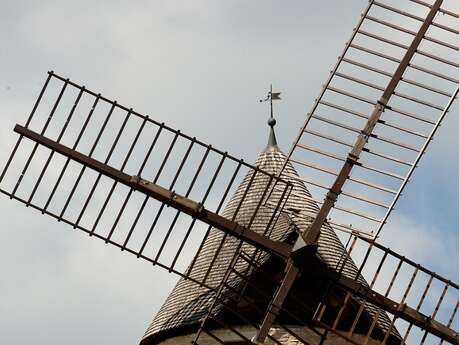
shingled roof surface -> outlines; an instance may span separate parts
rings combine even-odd
[[[212,291],[193,282],[182,278],[178,282],[164,303],[146,331],[141,344],[154,344],[166,338],[195,331],[199,326],[202,319],[213,301],[213,295]],[[212,230],[201,251],[190,274],[199,281],[208,273],[207,284],[212,287],[218,287],[239,244],[238,240],[225,236],[221,231]],[[231,219],[243,197],[242,206],[233,220],[247,227],[252,214],[268,184],[269,178],[258,173],[252,181],[252,186],[249,193],[244,198],[244,193],[252,177],[249,173],[244,179],[222,213],[224,217]],[[299,210],[306,213],[318,212],[318,206],[310,198],[310,194],[292,166],[288,164],[284,170],[282,177],[293,184],[292,192],[284,208]],[[345,249],[338,237],[332,228],[326,224],[322,228],[318,250],[318,255],[323,262],[331,268],[335,268],[341,259]],[[301,232],[306,230],[311,221],[309,217],[280,217],[269,236],[274,240],[284,240],[293,232],[295,228]],[[262,170],[272,174],[277,174],[281,169],[286,157],[270,139],[270,144],[259,156],[255,164]],[[251,225],[251,229],[259,233],[264,234],[272,214],[272,209],[263,205],[258,212],[257,216]],[[347,260],[342,273],[349,277],[354,278],[358,271],[356,266],[352,260]],[[388,329],[390,322],[385,313],[380,313],[377,326],[383,330]],[[379,311],[374,307],[368,304],[365,311],[371,315],[375,315]],[[216,262],[207,273],[207,269],[213,258]],[[363,284],[367,284],[361,276],[357,279]],[[215,259],[214,255],[220,248],[219,255]],[[275,192],[270,198],[276,198]],[[225,243],[222,247],[222,238]]]

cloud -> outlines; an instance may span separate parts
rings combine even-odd
[[[398,215],[393,218],[389,223],[384,231],[382,238],[383,243],[389,244],[393,250],[401,254],[434,270],[440,269],[445,275],[453,277],[459,275],[459,261],[458,236],[453,229],[445,227],[436,227],[433,225],[424,224],[417,222],[415,218],[411,216]]]

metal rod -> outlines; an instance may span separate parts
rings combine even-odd
[[[342,195],[358,200],[362,201],[378,206],[385,208],[389,207],[390,206],[385,204],[374,200],[366,198],[365,197],[343,191]],[[304,179],[303,181],[308,184],[327,190],[330,188],[328,187],[318,183],[311,180]],[[296,161],[295,161],[295,162],[299,163]]]
[[[367,19],[390,28],[415,36],[416,32],[393,24],[375,17],[371,16],[367,16]],[[424,39],[431,42],[442,46],[453,50],[459,51],[459,47],[453,45],[434,38],[430,36],[426,35]]]
[[[328,219],[327,222],[333,229],[333,230],[338,231],[345,232],[345,233],[353,235],[358,234],[362,237],[363,236],[372,237],[372,235],[373,231],[364,230],[356,227],[352,225],[348,225],[340,223],[335,222],[331,219]]]
[[[434,109],[442,111],[443,107],[437,105],[409,95],[395,91],[394,91],[393,95],[425,106]],[[384,91],[384,87],[366,81],[349,75],[344,73],[337,72],[335,75],[342,78],[368,87],[380,91]],[[416,135],[426,138],[426,136],[418,133]],[[411,133],[411,131],[407,129],[404,129],[405,132]],[[398,126],[394,128],[399,129]],[[366,115],[365,118],[369,118]]]
[[[272,214],[268,222],[265,230],[263,233],[263,235],[269,238],[271,235],[274,228],[277,223],[277,221],[281,215],[287,202],[289,201],[290,195],[292,195],[293,186],[286,184],[284,189],[283,189],[278,201],[274,207]],[[276,184],[274,184],[273,189],[276,188]],[[267,200],[266,204],[267,206],[269,202]],[[270,197],[268,195],[268,200]],[[277,218],[276,216],[277,213]]]
[[[445,31],[452,33],[456,35],[459,35],[459,31],[446,25],[438,24],[440,23],[433,22],[432,25]]]
[[[153,222],[149,229],[149,230],[142,244],[139,254],[142,254],[155,228],[158,221],[161,216],[165,206],[165,203],[162,203],[159,209],[156,214]],[[166,163],[168,160],[173,148],[175,145],[179,135],[179,132],[176,132],[168,149],[161,163],[158,171],[154,178],[153,183],[156,183],[160,176]],[[179,172],[177,172],[171,183],[168,189],[171,191],[175,185]],[[206,152],[207,153],[209,152],[209,148]],[[154,261],[157,262],[157,260]]]
[[[65,82],[62,87],[59,94],[47,119],[40,133],[41,135],[45,134],[46,131],[54,115],[57,108],[66,89],[69,82]],[[12,195],[15,195],[21,183],[36,152],[38,148],[38,143],[35,143],[31,153],[28,158],[24,167],[20,175],[18,180],[15,185],[12,191]]]
[[[299,144],[297,146],[305,150],[323,155],[324,156],[329,157],[342,162],[346,162],[345,158],[326,151],[321,150],[307,145]],[[371,183],[367,181],[349,176],[348,179],[351,181],[379,190],[395,195],[396,195],[397,191],[378,185]],[[371,170],[387,176],[394,177],[403,180],[403,176],[395,175],[393,173],[384,171],[367,165],[361,164],[359,166],[365,169]],[[338,174],[333,171],[319,166],[315,167],[311,164],[303,162],[299,162],[293,159],[290,160],[299,163],[297,164],[302,164],[307,165],[312,168],[318,170],[325,172],[332,175],[337,176]]]
[[[231,331],[241,338],[242,340],[248,344],[250,344],[250,339],[249,339],[242,334],[241,332],[237,331],[237,329],[222,321],[218,319],[213,317],[212,319],[218,323],[221,326]],[[223,303],[222,305],[225,307],[225,306]],[[228,309],[227,307],[226,309]]]
[[[325,323],[319,320],[316,320],[315,322],[319,327],[331,332],[332,333],[344,339],[349,343],[355,345],[362,345],[362,343],[360,343],[351,338],[349,338],[345,332],[334,329]]]
[[[72,149],[76,149],[86,129],[100,98],[96,97],[89,112],[83,125],[72,148]],[[64,165],[62,170],[61,170],[57,180],[46,202],[44,208],[44,210],[46,210],[54,196],[57,189],[63,177],[70,162],[70,158],[67,158]]]
[[[373,320],[369,329],[365,337],[363,345],[367,345],[376,324],[379,319],[380,316],[382,312],[380,309],[376,312],[376,314],[373,318]]]
[[[301,197],[305,198],[307,200],[320,205],[321,203],[322,205],[323,201],[307,196],[301,194]],[[336,209],[338,209],[344,212],[349,212],[347,213],[355,214],[352,212],[356,212],[356,216],[360,214],[356,211],[348,210],[344,208],[340,208],[339,206],[336,206]],[[291,178],[295,178],[299,181],[300,181],[304,182],[304,178],[296,176]],[[300,194],[295,192],[291,192],[291,195],[296,196],[300,196]],[[284,212],[295,214],[298,212],[289,212],[288,210]],[[271,204],[267,202],[266,206],[271,206]],[[361,217],[365,218],[363,217],[367,216],[362,213]],[[369,216],[368,216],[370,220],[374,219]],[[279,203],[283,200],[279,199]],[[319,210],[317,207],[317,211]],[[379,224],[379,219],[378,222]]]
[[[374,5],[383,8],[390,11],[407,17],[421,22],[425,22],[427,20],[426,19],[409,13],[405,11],[400,10],[396,8],[385,4],[375,0]],[[439,9],[435,9],[435,12],[439,11],[437,10]],[[432,6],[430,9],[432,10]]]
[[[204,334],[205,333],[213,339],[217,341],[220,344],[225,345],[225,343],[217,337],[209,330],[203,330]],[[192,342],[192,345],[199,345],[201,344],[197,343],[197,339]]]
[[[231,272],[230,268],[237,263],[238,258],[237,251],[236,251],[233,256],[222,278],[222,280],[217,289],[215,293],[215,295],[211,304],[209,307],[207,312],[204,318],[202,319],[201,324],[195,336],[194,342],[195,341],[199,338],[201,333],[204,329],[205,323],[207,322],[208,318],[212,316],[212,311],[216,305],[219,294],[223,291],[224,286],[223,283],[229,276]]]
[[[403,77],[401,81],[406,83],[432,92],[449,98],[453,94],[433,87],[426,84],[414,81],[414,80]],[[374,72],[392,78],[393,74],[374,67],[352,59],[346,58],[343,61],[366,70]]]
[[[414,162],[401,185],[397,194],[394,198],[392,202],[383,219],[385,223],[386,222],[393,209],[395,204],[400,197],[404,189],[412,175],[419,162],[421,158],[424,154],[429,144],[432,140],[434,136],[448,112],[451,107],[453,102],[459,93],[459,86],[458,86],[452,96],[450,100],[446,106],[442,114],[437,121],[435,125],[431,131],[428,138],[425,142]],[[382,229],[382,225],[376,230],[376,238],[378,237]]]
[[[242,161],[237,165],[227,186],[221,198],[218,206],[215,212],[216,212],[218,215],[225,201],[228,194],[234,183],[235,179],[238,174],[243,162]],[[189,267],[188,271],[189,275],[192,271],[196,262],[196,260],[201,252],[205,242],[206,242],[210,232],[211,228],[211,226],[209,226],[200,244],[200,246],[194,257],[192,262]]]
[[[59,134],[57,140],[58,144],[60,142],[68,126],[68,125],[72,118],[75,110],[78,105],[82,95],[85,89],[81,89],[83,90],[80,90],[75,101],[67,118]],[[54,155],[54,151],[51,151],[39,176],[32,190],[28,199],[28,204],[25,206],[29,205],[35,194],[38,187],[41,182],[44,175]]]
[[[366,300],[365,302],[361,303],[359,309],[352,325],[348,333],[348,336],[351,336],[354,332],[357,325],[357,323],[360,318],[363,311],[367,304]],[[378,277],[381,270],[382,266],[387,258],[387,252],[384,252],[384,253],[379,263],[372,280],[370,283],[370,289],[372,289]],[[369,328],[372,329],[374,326],[374,324]],[[374,322],[375,323],[377,319],[375,318]]]
[[[376,40],[393,46],[399,48],[406,50],[408,50],[409,46],[383,37],[369,32],[361,29],[361,30],[358,31],[359,34],[369,37]]]
[[[105,119],[99,131],[95,141],[89,153],[89,157],[91,157],[108,123],[108,122],[112,115],[116,105],[116,101],[111,107],[106,118]],[[82,218],[90,201],[91,200],[99,181],[101,177],[101,174],[98,174],[94,183],[78,216],[76,223],[74,223],[78,225]],[[60,219],[64,214],[66,208],[74,194],[81,178],[86,170],[86,166],[84,164],[80,171],[76,181],[73,186],[72,190],[68,197],[66,202],[60,214],[61,214]],[[109,160],[111,156],[109,153],[104,161],[105,165]]]
[[[431,284],[433,280],[433,276],[430,276],[430,277],[426,286],[424,290],[420,300],[416,308],[416,311],[419,311],[421,307],[430,288]],[[413,324],[413,322],[410,322],[408,327],[404,336],[401,344],[402,344],[406,343],[406,339],[407,339],[411,331]]]
[[[353,334],[357,325],[358,321],[359,320],[364,309],[366,307],[367,303],[364,301],[365,302],[361,303],[356,315],[350,329],[349,330],[347,334],[348,337],[352,337]]]
[[[94,233],[99,223],[99,222],[103,215],[107,206],[118,183],[115,179],[113,182],[107,197],[106,198],[101,209],[98,214],[96,219],[92,227],[90,235]],[[131,112],[128,112],[124,120],[109,154],[111,156],[114,150],[117,145],[122,134],[123,133],[131,115]],[[137,133],[135,140],[131,144],[129,149],[123,161],[120,171],[123,171],[130,157],[136,143],[144,126],[142,126]]]
[[[341,254],[339,259],[335,266],[335,271],[336,271],[341,274],[344,270],[345,266],[350,259],[353,251],[357,242],[358,237],[353,234],[349,234],[349,237],[344,249]]]
[[[252,326],[255,330],[258,330],[258,326],[245,317],[240,313],[239,313],[230,306],[228,305],[229,303],[223,299],[219,294],[217,298],[217,299],[223,307],[238,318],[245,324]],[[233,289],[230,285],[225,283],[227,279],[223,281],[222,285],[239,295],[237,296],[243,298],[243,296]],[[270,341],[275,343],[276,344],[281,345],[283,344],[276,339],[268,334],[267,336]],[[233,301],[237,303],[238,301],[233,295],[228,297],[233,300]],[[289,328],[281,327],[285,330],[290,333],[288,329]],[[306,342],[303,344],[307,345],[310,344]],[[248,344],[253,344],[249,340]]]
[[[333,86],[330,86],[326,89],[328,90],[345,96],[373,106],[375,106],[377,103],[374,101],[359,95],[344,90]]]
[[[125,249],[131,237],[135,227],[136,227],[137,223],[140,218],[149,199],[149,196],[145,196],[145,197],[132,225],[131,226],[127,236],[126,237],[122,247],[121,250]],[[139,170],[138,175],[138,176],[142,176],[142,173],[145,166],[147,162],[150,157],[153,150],[163,129],[163,124],[161,124],[156,132],[156,134],[149,148],[142,164]]]
[[[155,261],[158,261],[163,250],[171,234],[181,212],[178,210],[175,215],[163,240],[155,258]],[[174,185],[178,177],[183,168],[185,162],[188,158],[190,152],[194,144],[194,141],[191,141],[179,167],[176,175],[173,181]],[[204,164],[204,159],[199,166],[185,195],[187,198],[191,192],[200,173]]]
[[[384,295],[385,297],[389,296],[389,294],[399,273],[401,268],[403,264],[404,263],[402,259],[400,259],[395,271],[391,279],[388,287]]]
[[[201,204],[204,205],[211,190],[214,185],[215,181],[217,177],[220,172],[226,158],[226,155],[222,155],[222,157],[217,168],[214,173],[210,183],[201,201]],[[193,218],[193,219],[180,245],[180,246],[175,255],[170,268],[174,268],[177,261],[191,232],[191,231],[195,224],[197,218]]]
[[[388,122],[384,120],[381,119],[377,122],[380,124],[406,133],[423,138],[428,138],[425,134],[410,130],[410,129],[406,128],[394,123]],[[332,103],[325,101],[321,101],[321,104],[325,105],[330,107],[344,112],[351,115],[354,115],[361,118],[368,120],[368,116],[365,115],[359,112],[354,111],[344,107],[336,105]]]
[[[400,305],[404,303],[410,291],[416,277],[419,271],[419,267],[417,265],[414,270],[410,280],[400,302]],[[383,340],[382,345],[385,345],[390,335],[396,321],[398,317],[399,316],[395,315],[394,316],[389,327],[386,332],[385,336]]]
[[[428,58],[444,64],[457,68],[459,68],[459,64],[454,62],[447,59],[442,58],[430,53],[420,50],[417,51],[418,54]]]
[[[170,145],[169,146],[165,156],[164,159],[163,159],[158,171],[153,180],[153,183],[156,183],[160,176],[163,170],[165,165],[168,160],[173,148],[175,145],[179,135],[180,131],[179,131],[177,132],[176,132]],[[173,181],[171,185],[170,189],[173,188],[174,182],[176,181]]]
[[[429,69],[413,63],[410,63],[410,68],[420,71],[425,73],[456,84],[458,84],[459,80],[438,72],[433,71]],[[401,60],[393,57],[389,55],[361,46],[357,44],[352,44],[352,48],[368,53],[372,55],[377,56],[396,63],[401,63]]]
[[[256,175],[257,175],[257,171],[255,169],[251,174],[250,179],[243,193],[241,198],[236,207],[236,208],[231,217],[231,221],[235,221],[236,218],[245,199],[248,192],[252,185]],[[214,254],[206,272],[203,281],[205,282],[207,279],[220,251],[224,244],[228,235],[224,233],[222,238],[217,249]]]
[[[357,129],[357,128],[347,125],[344,124],[337,121],[334,121],[322,116],[317,114],[313,114],[313,119],[347,130],[356,133],[361,134],[362,131]],[[419,151],[420,150],[412,146],[385,137],[377,134],[372,133],[372,134],[368,136],[377,140],[385,142],[414,152],[418,153]]]
[[[331,108],[336,109],[349,114],[352,115],[354,115],[360,118],[368,120],[368,116],[364,114],[350,109],[333,103],[325,100],[321,100],[320,103],[321,104]],[[350,145],[351,148],[352,146],[352,144],[348,144]]]
[[[25,124],[25,126],[27,129],[37,109],[46,90],[48,85],[51,78],[51,73],[48,73],[48,75],[45,82],[33,107]],[[0,176],[0,183],[2,182],[5,175],[7,171],[8,170],[13,158],[14,157],[19,146],[22,141],[23,136],[20,135],[6,164]]]
[[[452,287],[459,290],[459,285],[449,280],[430,270],[407,258],[394,251],[389,248],[385,247],[373,239],[369,239],[361,237],[358,238],[372,245],[377,248],[388,252],[392,256],[398,259],[400,259],[407,264],[414,267],[430,276],[432,276],[436,279],[444,283],[448,283]]]
[[[321,132],[309,129],[305,129],[304,133],[310,134],[317,137],[331,141],[335,143],[337,143],[347,147],[351,147],[353,146],[349,143],[345,141],[335,137],[322,133]],[[295,145],[298,146],[298,144]]]
[[[139,253],[142,253],[146,246],[152,234],[161,215],[165,205],[165,203],[162,203],[148,232],[140,249]],[[166,162],[177,139],[177,136],[175,136],[169,149],[161,165],[160,169],[155,177],[156,181],[159,177],[161,172]],[[211,148],[208,148],[202,158],[197,171],[193,180],[192,185],[193,185],[195,180],[203,165],[207,158]],[[169,187],[170,192],[174,187],[181,170],[176,172],[176,177],[172,181]]]
[[[334,221],[329,217],[326,224],[335,230],[338,231],[344,232],[349,234],[354,235],[358,233],[364,236],[370,236],[366,230],[360,229],[355,227],[355,226],[338,223]],[[286,211],[285,212],[305,221],[309,222],[311,218],[315,218],[317,210],[316,212],[310,212],[304,211],[299,213]],[[367,219],[372,220],[379,223],[376,219],[364,214],[360,214],[358,211],[348,210],[335,205],[335,209]],[[323,205],[323,202],[318,203]]]
[[[337,143],[343,145],[343,146],[352,147],[352,144],[349,143],[340,139],[327,135],[314,130],[306,129],[305,132],[306,133]],[[379,157],[385,159],[398,163],[409,166],[413,165],[411,164],[413,163],[399,159],[399,158],[388,155],[366,148],[362,150],[368,153]]]
[[[453,310],[449,320],[447,324],[447,327],[451,327],[451,325],[453,322],[455,318],[455,316],[459,308],[459,299],[456,304],[454,309]],[[439,345],[441,345],[444,341],[442,338],[439,343]]]
[[[446,293],[449,287],[449,284],[445,284],[444,288],[439,298],[435,307],[434,311],[431,316],[432,319],[435,319],[438,311],[440,307]],[[426,330],[422,338],[420,345],[423,345],[428,334],[428,331]]]
[[[370,15],[368,15],[366,19],[371,21],[382,25],[393,29],[401,32],[409,34],[413,36],[416,36],[416,32],[394,24],[381,19]]]
[[[341,318],[345,308],[351,296],[351,294],[350,293],[346,293],[346,295],[344,299],[343,304],[340,308],[334,321],[332,327],[334,329],[336,329]]]
[[[441,7],[439,11],[444,14],[448,15],[457,19],[459,19],[459,14],[453,12],[442,8]]]
[[[406,305],[402,305],[379,294],[362,283],[358,282],[343,275],[340,276],[336,283],[343,288],[353,293],[358,297],[364,298],[367,302],[385,310],[389,313],[396,315],[408,322],[426,330],[433,334],[446,340],[452,343],[457,343],[458,339],[456,332],[435,320],[430,319],[424,314]]]
[[[351,98],[356,99],[365,103],[370,104],[375,106],[378,104],[373,101],[369,99],[363,97],[346,91],[335,87],[329,87],[328,90],[338,93]],[[426,117],[419,116],[417,115],[395,107],[391,107],[385,106],[385,110],[391,111],[409,117],[417,119],[421,119],[425,122],[427,122],[431,120],[426,120]],[[381,122],[379,118],[377,122]],[[431,123],[434,124],[434,122]]]
[[[127,194],[119,211],[118,212],[114,222],[111,228],[107,237],[107,239],[110,239],[121,218],[128,203],[133,192],[133,188],[130,188],[128,194]],[[143,131],[146,124],[146,120],[145,118],[142,122],[140,127],[135,137],[127,154],[125,161],[120,169],[123,170],[142,132]],[[140,170],[137,175],[137,176],[141,176],[142,170]],[[144,157],[144,162],[147,158],[149,157]],[[116,186],[116,182],[112,185]]]
[[[440,13],[452,16],[453,17],[459,19],[459,14],[457,14],[451,11],[447,10],[443,8],[440,8],[439,11]],[[433,6],[428,3],[420,0],[408,0],[408,1],[430,8]]]

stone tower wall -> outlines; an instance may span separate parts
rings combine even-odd
[[[304,344],[285,331],[280,329],[276,329],[270,332],[271,336],[273,337],[282,344],[289,345],[300,345]],[[312,344],[320,344],[320,337],[307,328],[293,327],[288,327],[303,339]],[[216,329],[211,332],[221,340],[230,344],[237,344],[242,340],[233,332],[226,329]],[[190,344],[194,340],[195,334],[187,335],[170,338],[159,343],[159,345],[185,345]],[[330,332],[328,335],[324,345],[353,345],[350,342]],[[202,333],[198,341],[198,345],[219,345],[221,344],[205,333]],[[236,327],[237,331],[244,335],[247,339],[251,339],[255,335],[253,327]],[[356,343],[365,344],[365,337],[361,335],[354,335],[352,338]],[[379,341],[370,339],[367,343],[369,345],[376,345],[382,343]],[[274,345],[274,342],[268,340],[265,345]],[[321,333],[324,331],[318,329]]]

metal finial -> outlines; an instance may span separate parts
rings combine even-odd
[[[270,130],[269,138],[268,143],[268,148],[273,147],[277,147],[277,142],[276,137],[274,131],[274,127],[276,124],[276,119],[274,118],[273,111],[273,100],[281,100],[280,96],[281,92],[273,92],[272,89],[272,83],[270,86],[270,90],[267,95],[268,96],[264,99],[260,100],[260,102],[265,102],[270,101],[270,116],[268,120],[268,125],[271,127]]]

